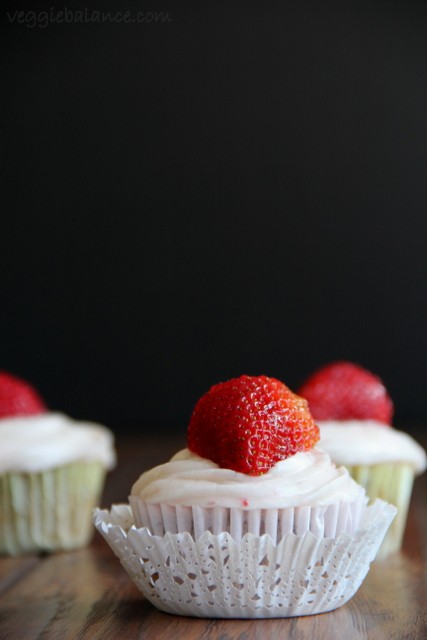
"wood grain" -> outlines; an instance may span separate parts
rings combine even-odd
[[[334,612],[301,618],[265,620],[213,620],[178,617],[159,612],[147,602],[131,582],[115,556],[97,532],[88,548],[72,552],[17,558],[0,557],[0,640],[109,640],[141,638],[203,640],[266,640],[283,639],[304,640],[341,639],[362,640],[424,640],[427,636],[427,473],[416,480],[409,515],[403,551],[381,562],[375,562],[361,588],[349,603]],[[153,437],[147,444],[136,439],[119,441],[119,466],[109,477],[102,501],[103,506],[126,501],[130,487],[142,471],[165,460],[186,441],[181,433],[167,440]]]

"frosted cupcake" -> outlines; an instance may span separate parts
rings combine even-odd
[[[187,448],[179,452],[168,462],[142,474],[132,487],[129,505],[115,506],[110,512],[96,510],[95,523],[145,597],[161,610],[177,614],[206,617],[258,618],[306,615],[331,610],[344,604],[360,587],[395,512],[395,508],[381,501],[368,508],[365,492],[349,475],[347,471],[332,464],[328,455],[316,446],[320,434],[304,402],[282,383],[272,378],[243,376],[214,386],[197,403],[189,424]]]
[[[426,452],[410,435],[392,427],[393,403],[382,381],[375,375],[358,365],[348,362],[334,362],[323,367],[310,376],[298,392],[308,400],[311,412],[320,428],[321,436],[320,445],[337,465],[345,465],[354,479],[364,487],[370,499],[380,498],[397,506],[398,513],[380,549],[379,558],[401,549],[414,478],[426,470]]]
[[[93,508],[98,504],[103,487],[106,472],[114,466],[115,458],[112,433],[104,427],[91,423],[77,422],[62,414],[49,412],[43,400],[29,384],[5,372],[0,372],[0,553],[12,555],[73,549],[86,545],[92,536],[93,530],[91,519]]]

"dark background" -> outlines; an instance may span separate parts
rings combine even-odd
[[[427,250],[427,5],[423,2],[180,2],[148,0],[110,4],[66,2],[69,10],[159,11],[165,16],[143,23],[57,23],[31,22],[31,13],[64,5],[23,4],[3,6],[4,81],[2,94],[5,168],[2,172],[0,366],[33,382],[53,409],[106,423],[118,432],[184,428],[197,398],[215,382],[245,373],[274,375],[295,389],[316,366],[340,357],[358,362],[382,376],[396,404],[396,424],[409,425],[427,419]],[[26,22],[11,21],[15,10],[26,9]]]

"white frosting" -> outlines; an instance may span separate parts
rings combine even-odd
[[[100,461],[107,469],[111,469],[115,463],[115,456],[112,432],[103,426],[94,423],[75,421],[60,413],[49,412],[33,416],[5,418],[0,420],[0,473],[11,472],[35,472],[76,461]]]
[[[335,463],[344,465],[377,464],[387,462],[406,462],[412,465],[416,473],[422,473],[426,468],[427,461],[424,449],[408,434],[373,420],[352,420],[344,421],[333,420],[329,421],[317,421],[321,434],[319,444],[330,456]]]
[[[340,501],[353,501],[359,495],[360,487],[350,477],[346,469],[336,467],[325,452],[317,447],[308,452],[301,452],[278,463],[265,474],[254,476],[219,467],[216,463],[198,456],[187,449],[180,451],[167,463],[156,467],[142,474],[132,488],[131,495],[140,497],[148,503],[210,507],[218,506],[232,508],[253,509],[327,505]]]

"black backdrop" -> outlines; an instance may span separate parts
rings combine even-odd
[[[2,174],[0,366],[33,381],[53,409],[106,423],[118,432],[183,428],[199,395],[217,381],[245,373],[277,376],[294,389],[313,368],[338,357],[357,361],[382,376],[396,404],[396,422],[407,423],[427,418],[427,294],[426,208],[427,198],[427,5],[423,2],[181,2],[150,0],[99,3],[67,3],[66,21],[60,22],[63,5],[17,4],[2,7],[3,12],[5,169]]]

